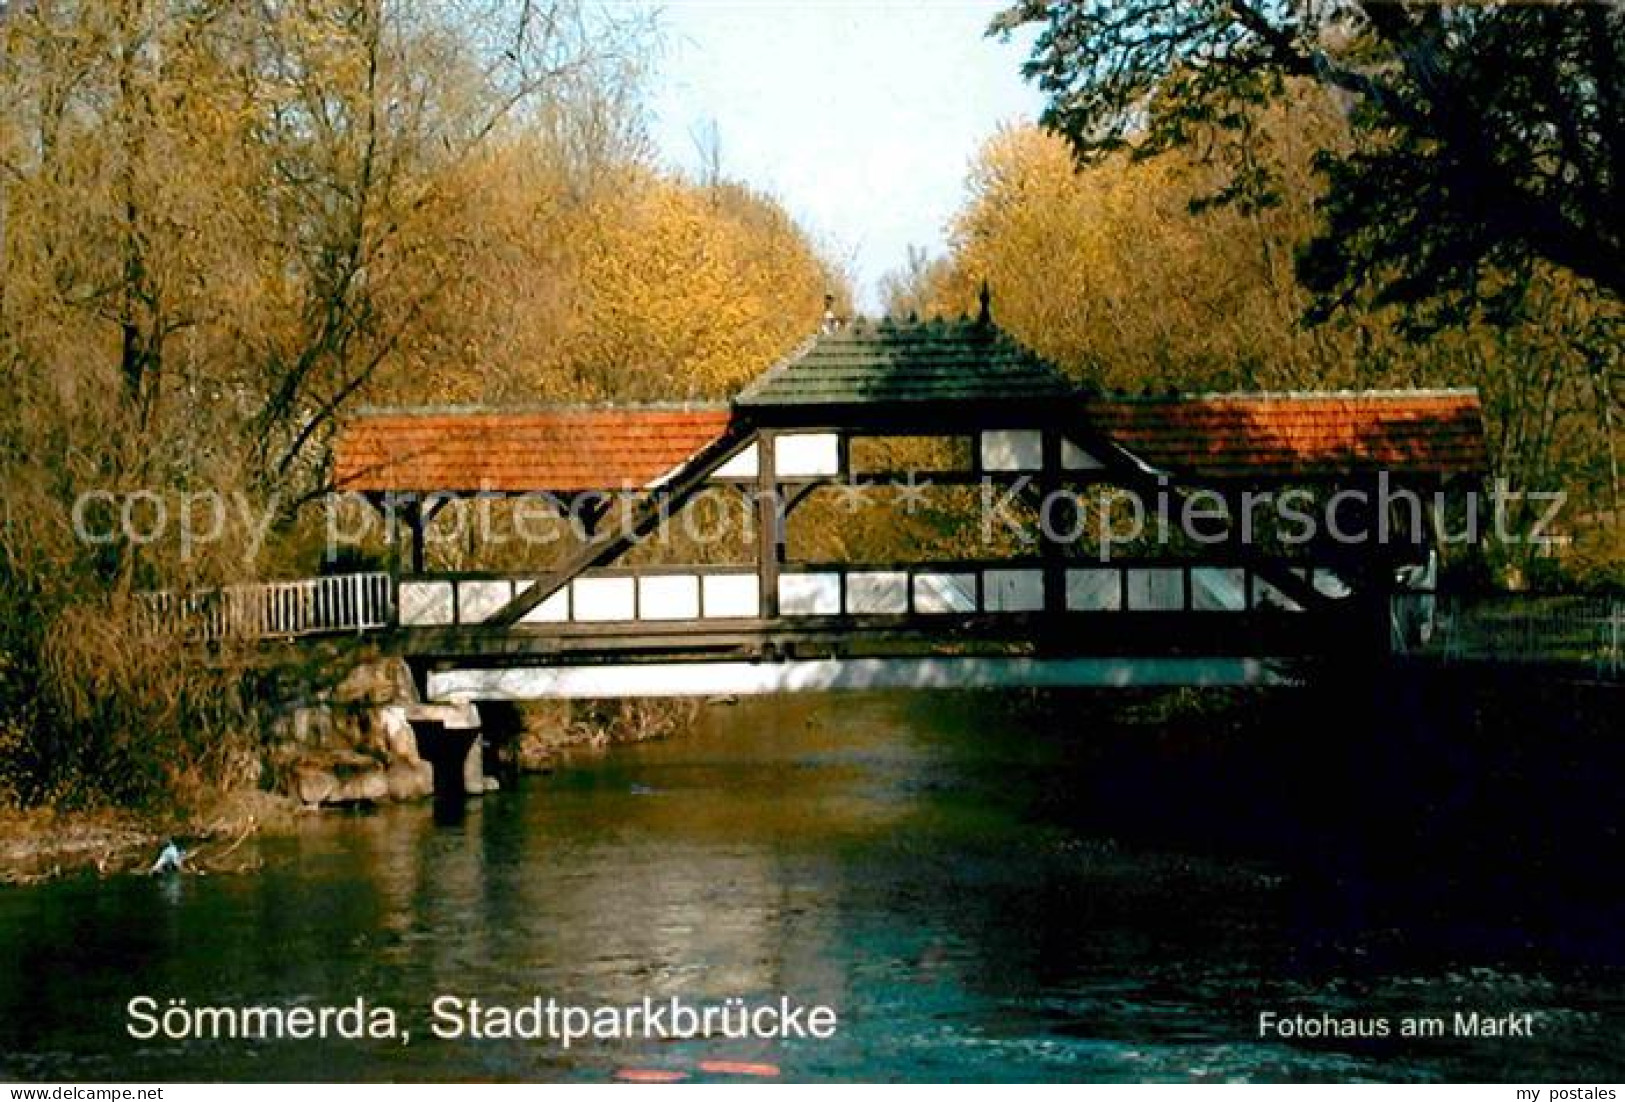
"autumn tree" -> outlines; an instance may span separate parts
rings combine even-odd
[[[1508,278],[1539,260],[1595,284],[1617,299],[1625,290],[1625,245],[1618,216],[1625,124],[1620,74],[1625,70],[1625,12],[1618,5],[1406,2],[1402,0],[1207,0],[1172,5],[1155,0],[1024,0],[997,17],[995,32],[1035,23],[1041,30],[1026,71],[1051,98],[1043,121],[1067,137],[1084,162],[1131,144],[1143,156],[1185,145],[1204,132],[1238,133],[1258,105],[1279,99],[1291,80],[1311,81],[1345,96],[1361,141],[1325,154],[1327,223],[1305,254],[1301,271],[1310,286],[1331,302],[1372,286],[1380,299],[1440,310],[1448,321],[1515,286]],[[1277,182],[1253,165],[1237,163],[1232,185],[1237,200],[1270,202]]]
[[[1316,148],[1337,142],[1341,118],[1329,97],[1303,86],[1300,94],[1321,97],[1322,107],[1277,105],[1258,114],[1249,141],[1260,164],[1284,183],[1279,202],[1261,207],[1210,203],[1227,170],[1193,149],[1142,161],[1121,150],[1079,170],[1064,139],[1034,127],[1010,128],[989,140],[971,167],[965,204],[952,222],[948,254],[931,262],[917,256],[901,277],[929,314],[974,312],[983,279],[991,284],[999,324],[1087,384],[1127,391],[1476,386],[1484,399],[1495,474],[1520,487],[1569,490],[1573,518],[1615,507],[1618,459],[1607,381],[1618,365],[1598,362],[1599,333],[1619,324],[1620,314],[1583,281],[1540,264],[1533,270],[1520,318],[1472,321],[1414,342],[1395,331],[1402,304],[1344,310],[1312,326],[1301,320],[1314,299],[1293,277],[1291,257],[1322,225],[1313,162]]]
[[[302,467],[306,494],[325,490],[325,459],[339,413],[387,370],[401,370],[427,316],[451,296],[481,244],[461,230],[481,202],[476,167],[494,146],[529,128],[547,133],[587,173],[599,171],[630,138],[617,126],[618,87],[636,58],[638,27],[591,21],[576,4],[464,3],[441,9],[371,0],[331,0],[328,9],[293,8],[281,13],[288,26],[270,28],[254,65],[275,75],[257,108],[261,157],[255,167],[274,224],[259,270],[292,326],[260,325],[244,335],[265,375],[256,412],[258,465],[280,483]]]
[[[882,274],[878,289],[885,313],[893,318],[925,317],[930,314],[942,296],[942,286],[952,270],[944,257],[935,257],[923,246],[911,245],[907,247],[903,266]]]
[[[568,401],[719,401],[791,350],[818,326],[826,291],[848,299],[846,279],[775,201],[733,183],[706,184],[683,180],[640,158],[603,167],[589,187],[575,181],[547,136],[528,134],[495,145],[481,161],[469,188],[478,198],[459,225],[469,251],[457,277],[402,358],[412,368],[392,374],[379,393],[395,404],[431,401],[513,405]]]
[[[1435,3],[1430,0],[1199,0],[1189,3],[1022,0],[995,19],[992,34],[1034,24],[1040,30],[1025,71],[1050,97],[1043,119],[1086,168],[1126,157],[1145,163],[1189,155],[1224,168],[1208,194],[1192,196],[1192,211],[1228,208],[1252,216],[1293,205],[1301,190],[1279,170],[1295,162],[1259,154],[1261,121],[1284,111],[1287,126],[1319,127],[1318,105],[1330,100],[1346,122],[1334,142],[1313,144],[1316,204],[1307,233],[1288,238],[1309,321],[1387,327],[1418,341],[1402,379],[1477,382],[1491,405],[1501,469],[1537,471],[1579,491],[1574,513],[1605,519],[1620,509],[1618,420],[1625,407],[1625,382],[1619,370],[1625,249],[1618,212],[1625,125],[1620,79],[1625,57],[1625,10],[1616,4]],[[1386,342],[1362,338],[1352,347],[1363,359]]]
[[[614,149],[642,31],[567,0],[543,4],[472,0],[429,6],[386,0],[319,0],[293,5],[199,4],[172,0],[61,1],[0,7],[0,362],[9,396],[0,416],[0,472],[5,502],[0,557],[0,800],[152,799],[184,778],[223,778],[246,730],[229,664],[203,665],[147,630],[138,591],[199,586],[266,574],[299,550],[280,532],[266,542],[240,522],[269,509],[276,520],[325,486],[326,443],[340,413],[398,370],[472,252],[460,229],[475,201],[467,169],[491,146],[526,128],[574,149]],[[85,515],[86,492],[145,496],[149,524],[186,496],[245,494],[227,529],[200,546],[84,539],[75,524],[86,518],[105,529],[107,500]]]
[[[1317,142],[1333,141],[1340,121],[1333,105],[1323,102],[1318,109],[1303,108],[1319,125],[1286,126],[1277,117],[1259,122],[1254,154],[1291,185],[1279,204],[1261,208],[1219,207],[1197,216],[1190,210],[1222,183],[1223,169],[1194,154],[1140,161],[1120,152],[1079,173],[1064,140],[1033,127],[1008,128],[986,143],[969,172],[966,203],[950,225],[950,255],[927,278],[929,312],[974,312],[982,280],[990,283],[999,322],[1084,381],[1112,389],[1220,389],[1366,385],[1388,373],[1393,341],[1351,339],[1359,325],[1349,318],[1319,329],[1305,329],[1298,321],[1309,300],[1291,275],[1292,252],[1314,226],[1312,155]]]
[[[737,184],[697,186],[669,180],[652,180],[619,196],[607,196],[580,253],[583,321],[566,352],[589,395],[600,398],[722,400],[816,331],[826,292],[836,291],[835,276],[780,206]]]

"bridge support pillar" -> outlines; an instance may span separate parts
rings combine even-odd
[[[465,754],[462,771],[463,791],[465,795],[483,795],[487,790],[487,779],[484,773],[484,745],[483,740],[477,732]]]
[[[432,766],[434,777],[434,795],[437,800],[460,800],[467,797],[483,795],[489,788],[484,772],[482,728],[477,707],[471,704],[419,706],[413,709],[412,723],[417,740],[419,755]]]

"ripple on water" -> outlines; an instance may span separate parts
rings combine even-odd
[[[259,876],[190,881],[163,895],[146,883],[62,884],[0,894],[0,939],[18,967],[0,971],[0,1067],[23,1079],[258,1078],[327,1078],[610,1079],[619,1068],[696,1071],[702,1061],[778,1065],[786,1079],[1233,1081],[1465,1079],[1621,1072],[1622,975],[1584,960],[1564,966],[1483,949],[1480,941],[1418,943],[1388,911],[1362,912],[1364,882],[1327,890],[1312,866],[1291,866],[1159,829],[1181,809],[1150,788],[1142,819],[1160,830],[1137,834],[1117,811],[1103,829],[1086,803],[1113,793],[1075,744],[1010,722],[983,701],[854,697],[814,704],[749,702],[708,712],[704,739],[641,745],[582,760],[442,823],[425,807],[312,823],[295,838],[265,843],[266,869]],[[401,1008],[421,1031],[429,1001],[444,992],[515,1004],[539,996],[596,1004],[678,995],[693,1001],[793,999],[836,1007],[843,1025],[833,1041],[758,1045],[705,1042],[581,1047],[568,1053],[530,1043],[415,1043],[408,1049],[201,1042],[139,1047],[118,1036],[123,1001],[137,991],[204,1002],[346,1002],[359,994]],[[1268,1044],[1257,1038],[1258,1011],[1395,1015],[1454,1006],[1530,1009],[1548,1034],[1531,1046]],[[1138,766],[1147,777],[1168,765],[1160,748]]]

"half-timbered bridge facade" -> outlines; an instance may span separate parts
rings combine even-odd
[[[335,479],[340,492],[363,496],[385,519],[391,550],[387,610],[367,613],[396,648],[423,671],[431,698],[477,700],[562,696],[693,695],[868,687],[1247,683],[1270,679],[1284,660],[1385,647],[1395,572],[1417,574],[1431,547],[1425,509],[1402,521],[1394,500],[1401,491],[1425,502],[1482,474],[1485,449],[1476,395],[1467,391],[1115,396],[1087,392],[1003,334],[985,315],[980,320],[859,323],[822,333],[723,405],[372,411],[354,420],[340,441]],[[446,567],[431,560],[436,516],[473,501],[545,508],[574,522],[570,542],[549,541],[538,563]],[[823,546],[842,545],[838,529],[860,509],[909,509],[929,491],[975,504],[980,520],[921,546],[919,525],[900,526],[887,555],[803,555],[788,536],[809,501],[826,498]],[[744,545],[725,556],[688,544],[689,560],[645,554],[702,496],[734,495],[750,519]],[[1321,531],[1252,533],[1239,521],[1248,508],[1294,494],[1321,507],[1344,494],[1343,529],[1364,524],[1365,539],[1349,541]],[[1215,530],[1128,539],[1119,523],[1186,512],[1197,496],[1229,518]]]

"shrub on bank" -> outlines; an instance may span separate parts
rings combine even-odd
[[[244,698],[241,668],[227,656],[180,647],[145,623],[130,606],[107,602],[56,603],[22,591],[12,578],[0,587],[0,806],[75,809],[113,806],[149,810],[186,810],[230,789],[257,786],[260,766],[249,702]]]

